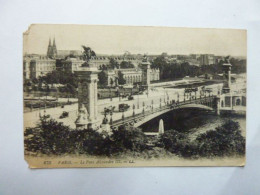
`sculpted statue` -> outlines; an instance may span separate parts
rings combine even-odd
[[[87,47],[83,45],[82,48],[84,49],[83,54],[83,58],[85,61],[86,62],[81,65],[84,67],[88,67],[89,65],[89,61],[95,57],[96,57],[96,53],[89,47]]]
[[[230,56],[226,56],[224,60],[225,63],[230,63],[230,58],[229,60]]]

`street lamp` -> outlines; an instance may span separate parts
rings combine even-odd
[[[144,101],[143,104],[143,115],[145,111],[145,109],[144,111],[145,103]]]
[[[139,109],[139,91],[138,89],[137,100],[137,109]]]
[[[122,118],[124,124],[124,117],[125,119],[124,114],[124,109],[123,107]]]
[[[106,108],[104,108],[104,115],[103,124],[107,124],[107,120],[106,113],[107,115],[106,111]]]
[[[46,114],[46,102],[45,100],[44,109],[44,117]]]
[[[113,123],[112,114],[113,116],[113,111],[111,109],[110,111],[110,125],[114,124]]]
[[[110,90],[110,99],[112,102],[112,93],[111,95],[112,91],[111,93],[111,87],[109,88]]]
[[[140,91],[140,87],[137,83],[138,93],[138,98],[137,109],[139,109],[139,95]]]

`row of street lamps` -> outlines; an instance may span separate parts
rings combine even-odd
[[[192,92],[187,93],[187,92],[184,91],[184,103],[186,100],[186,96],[191,102],[192,100]],[[112,125],[113,123],[113,112],[112,108],[109,112],[110,116],[110,120],[109,124]],[[106,108],[104,108],[104,118],[103,123],[108,123],[107,114]],[[168,105],[169,103],[169,96],[167,92],[166,93],[166,97],[164,97],[164,103]],[[136,105],[134,104],[133,103],[132,110],[133,108],[133,112],[132,116],[135,117],[136,115],[135,108],[136,110]],[[122,111],[122,119],[124,122],[125,118],[125,108],[123,108]],[[145,110],[145,102],[143,102],[142,105],[142,113],[144,116]],[[208,92],[209,96],[208,94],[209,98],[211,95],[211,91],[205,91],[204,90],[205,94],[205,99],[207,96],[207,92]],[[153,112],[154,106],[154,100],[151,100],[151,109]],[[137,104],[137,109],[139,109],[139,93],[138,95]],[[160,98],[160,102],[159,107],[162,108],[162,98]],[[177,95],[177,102],[179,102],[180,96],[178,92]],[[195,97],[194,95],[195,101],[197,98],[197,91],[193,91],[195,92]],[[200,99],[202,99],[202,95],[200,93]],[[188,94],[188,97],[187,95]]]

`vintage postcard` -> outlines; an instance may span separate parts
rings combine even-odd
[[[247,30],[231,29],[224,29],[124,26],[80,25],[57,25],[35,24],[30,26],[23,36],[23,74],[24,130],[24,154],[30,168],[87,167],[125,167],[148,166],[245,166],[246,123],[247,53]]]

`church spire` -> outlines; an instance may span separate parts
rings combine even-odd
[[[53,47],[56,47],[55,38],[54,36],[53,43]]]
[[[55,36],[53,40],[52,51],[52,58],[56,58],[57,56],[57,50],[55,40]]]
[[[51,38],[49,38],[49,43],[47,53],[47,57],[52,58],[52,51]]]

